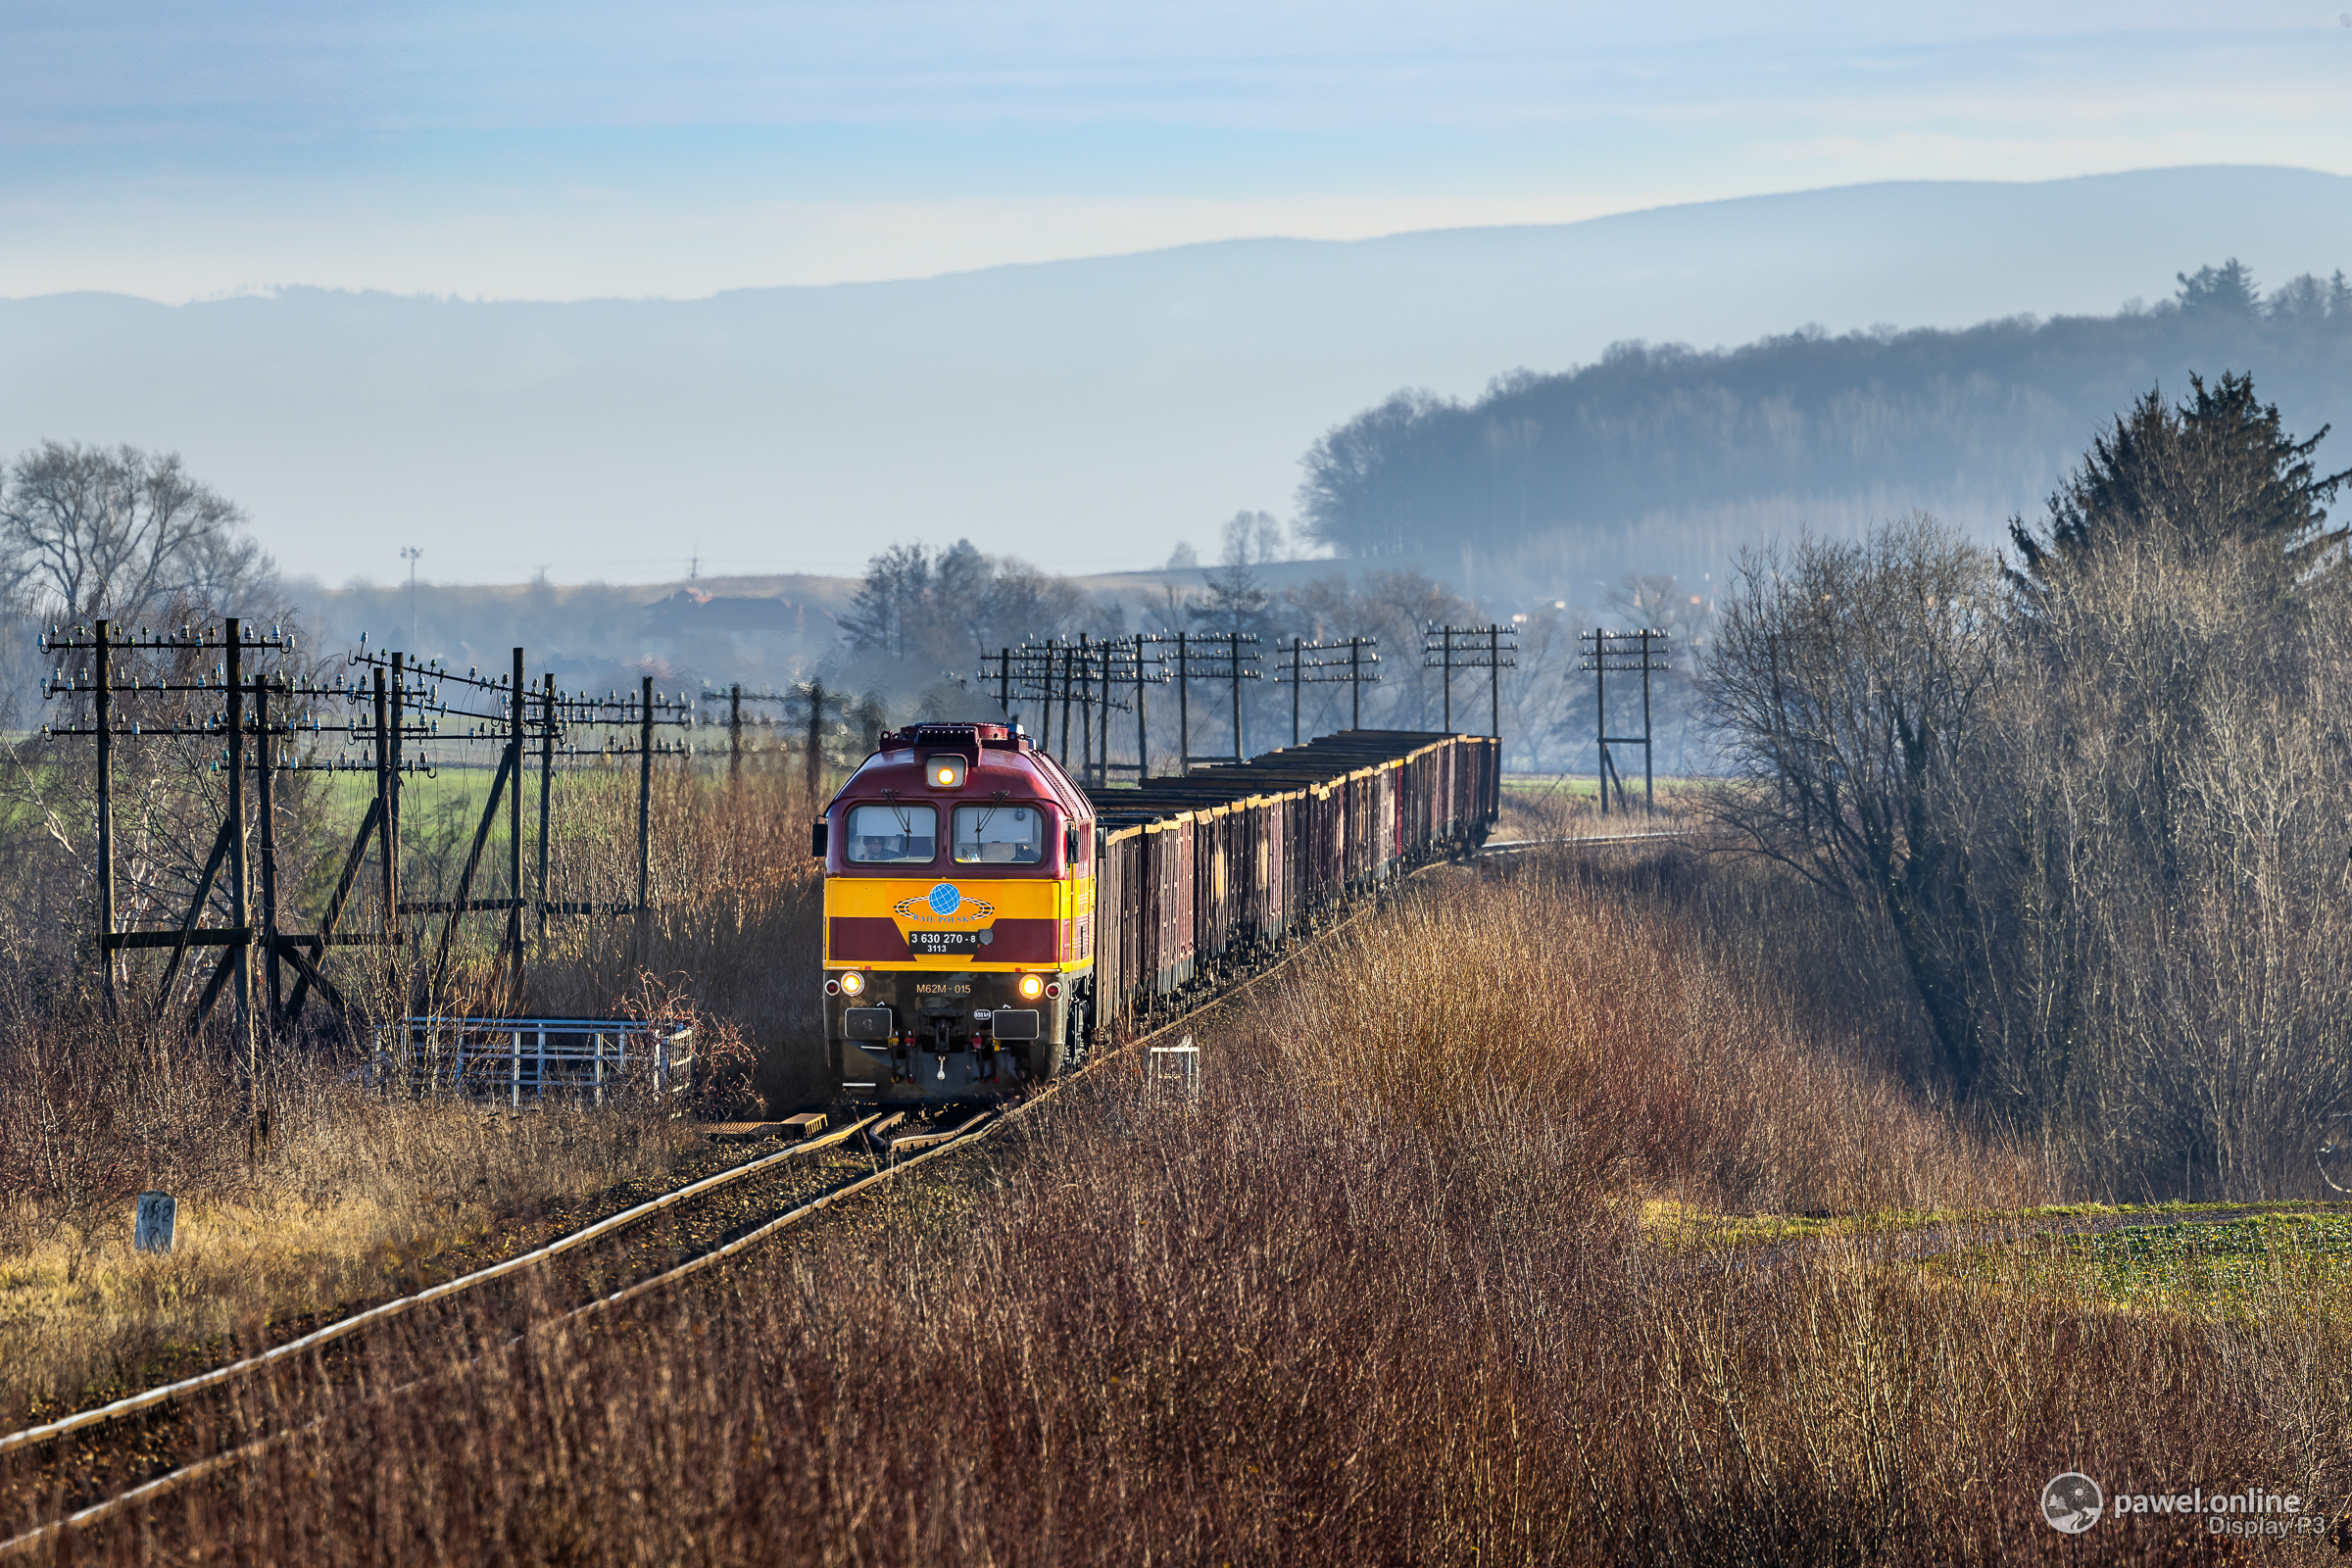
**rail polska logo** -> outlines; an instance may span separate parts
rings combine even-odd
[[[989,919],[995,912],[994,906],[985,901],[967,898],[951,882],[940,882],[924,894],[909,897],[894,906],[894,911],[901,919],[949,919],[977,922]]]
[[[2104,1495],[2097,1482],[2076,1471],[2055,1476],[2046,1484],[2041,1496],[2042,1515],[2052,1528],[2067,1534],[2079,1534],[2086,1531],[2099,1520],[2104,1510]]]

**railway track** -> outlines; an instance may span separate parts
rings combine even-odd
[[[1507,856],[1553,848],[1574,848],[1619,846],[1642,843],[1684,840],[1691,836],[1690,829],[1650,830],[1609,835],[1559,835],[1538,838],[1488,842],[1476,852],[1482,856]]]
[[[0,1437],[0,1457],[56,1445],[187,1402],[354,1343],[369,1330],[432,1307],[469,1298],[492,1285],[542,1270],[660,1217],[726,1194],[743,1197],[739,1184],[805,1165],[822,1179],[781,1210],[700,1237],[687,1255],[613,1290],[599,1289],[578,1306],[530,1320],[504,1343],[606,1313],[714,1268],[789,1229],[872,1192],[918,1167],[967,1151],[1069,1089],[1271,981],[1316,948],[1370,916],[1382,903],[1375,897],[1330,926],[1294,944],[1269,963],[1209,994],[1168,1020],[1096,1054],[1084,1067],[1010,1106],[972,1115],[956,1126],[909,1133],[887,1143],[861,1173],[823,1169],[812,1156],[847,1150],[880,1118],[868,1115],[833,1132],[738,1165],[587,1226],[528,1252],[349,1316],[280,1346],[182,1380]],[[138,1481],[0,1541],[0,1559],[15,1559],[249,1460],[322,1426],[344,1404],[334,1403],[312,1418]],[[462,1366],[416,1379],[364,1399],[398,1398],[466,1369]],[[48,1474],[50,1490],[61,1490],[62,1467]]]
[[[181,1451],[205,1422],[234,1427],[236,1397],[251,1387],[270,1384],[269,1406],[331,1403],[355,1382],[369,1333],[424,1313],[478,1322],[487,1333],[527,1317],[541,1300],[608,1294],[614,1281],[633,1282],[723,1246],[748,1227],[870,1171],[870,1161],[853,1157],[854,1142],[876,1118],[868,1116],[829,1134],[735,1165],[557,1238],[548,1244],[434,1286],[351,1314],[285,1343],[192,1376],[0,1437],[0,1460],[21,1456],[0,1506],[21,1507],[28,1495],[87,1496],[137,1480],[94,1506],[108,1510],[210,1473],[211,1458],[151,1475],[158,1457]],[[0,1557],[22,1550],[55,1533],[60,1520],[0,1542]]]

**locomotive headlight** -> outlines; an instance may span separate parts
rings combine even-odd
[[[854,971],[845,973],[840,978],[840,987],[843,994],[853,997],[860,995],[865,987],[864,977],[859,973]]]
[[[1042,976],[1034,974],[1023,974],[1018,981],[1018,992],[1024,1000],[1034,1001],[1044,993],[1046,983]]]
[[[961,788],[965,780],[965,761],[961,757],[941,756],[932,758],[926,765],[929,784],[935,789],[950,790]]]

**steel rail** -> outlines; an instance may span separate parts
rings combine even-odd
[[[1567,835],[1539,838],[1489,842],[1476,852],[1481,855],[1513,854],[1550,847],[1573,847],[1610,845],[1685,839],[1691,836],[1691,829],[1662,829],[1621,834],[1586,836]]]
[[[1106,1050],[1077,1070],[1043,1087],[1038,1093],[1002,1111],[982,1113],[946,1135],[916,1135],[915,1143],[945,1136],[945,1141],[907,1158],[895,1160],[869,1175],[813,1200],[710,1251],[548,1321],[564,1322],[612,1308],[733,1257],[781,1230],[932,1159],[956,1152],[977,1144],[1120,1057],[1144,1048],[1281,973],[1315,947],[1370,916],[1380,906],[1375,899],[1337,924],[1299,943],[1273,963],[1221,990],[1166,1023]],[[1416,867],[1408,876],[1431,867]]]
[[[967,1122],[947,1142],[903,1161],[899,1161],[771,1220],[747,1235],[661,1274],[563,1313],[536,1321],[499,1348],[511,1348],[526,1338],[612,1308],[729,1258],[786,1227],[931,1158],[951,1152],[994,1127]],[[262,1454],[318,1430],[344,1410],[328,1410],[300,1425],[192,1462],[1,1542],[0,1558],[9,1557],[72,1529],[80,1529]],[[405,1396],[478,1364],[484,1354],[477,1354],[457,1368],[420,1378],[360,1401],[364,1405]],[[863,1126],[863,1120],[840,1134],[842,1138]]]
[[[344,1318],[288,1343],[230,1364],[0,1438],[0,1453],[42,1443],[218,1386],[265,1366],[314,1348],[435,1301],[445,1299],[561,1254],[686,1200],[745,1178],[787,1159],[836,1146],[862,1129],[873,1117],[868,1117],[841,1129],[718,1173],[573,1232],[536,1250]]]
[[[871,1189],[929,1160],[957,1152],[982,1141],[1119,1057],[1126,1056],[1283,972],[1316,946],[1369,917],[1382,902],[1376,898],[1335,925],[1300,942],[1273,963],[1203,1000],[1166,1023],[1117,1045],[1007,1110],[982,1113],[936,1145],[773,1218],[745,1235],[662,1272],[568,1311],[532,1324],[517,1339],[611,1310],[730,1259],[788,1227]],[[296,1428],[198,1460],[0,1543],[0,1557],[12,1556],[69,1529],[80,1528],[265,1452],[324,1424],[335,1413],[330,1410]],[[838,1131],[694,1185],[600,1224],[600,1235],[622,1221],[761,1168],[790,1155],[841,1143],[878,1118],[869,1115]],[[540,1251],[496,1267],[508,1272],[529,1260],[591,1238],[584,1231]],[[437,1373],[373,1398],[410,1392],[439,1379]],[[85,1425],[119,1411],[113,1406],[86,1413]],[[226,1368],[206,1376],[216,1382],[238,1368]],[[290,1352],[305,1342],[295,1342],[268,1355]],[[238,1367],[248,1368],[268,1357],[256,1357]],[[1426,864],[1407,873],[1407,878],[1431,867]],[[173,1386],[183,1392],[200,1380]],[[445,1292],[463,1280],[436,1289]]]

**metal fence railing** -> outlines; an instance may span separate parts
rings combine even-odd
[[[552,1095],[578,1097],[603,1105],[609,1094],[649,1093],[659,1101],[682,1092],[692,1083],[692,1027],[620,1018],[411,1016],[373,1031],[369,1079],[373,1085],[420,1094],[506,1099],[514,1106]]]

